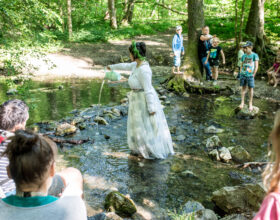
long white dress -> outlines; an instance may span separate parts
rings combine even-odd
[[[132,72],[128,80],[128,84],[132,90],[129,95],[129,106],[127,128],[127,135],[128,145],[132,152],[133,153],[140,154],[147,159],[152,159],[156,158],[163,159],[167,158],[169,155],[173,155],[174,153],[171,136],[164,113],[162,109],[160,101],[156,92],[151,83],[152,77],[152,72],[148,63],[149,62],[143,62],[138,68],[136,61],[131,63],[122,63],[108,66],[113,70],[127,70]],[[154,115],[150,115],[150,113],[154,112],[156,113]]]

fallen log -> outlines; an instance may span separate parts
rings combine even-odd
[[[253,167],[261,167],[265,165],[272,163],[270,162],[247,162],[245,163],[236,165],[237,168],[241,168],[244,169],[250,167],[250,168]]]

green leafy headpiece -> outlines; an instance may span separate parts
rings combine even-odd
[[[144,61],[145,59],[146,58],[142,56],[136,46],[136,42],[134,41],[132,41],[132,50],[133,54],[135,57],[136,58],[141,59],[139,60]]]

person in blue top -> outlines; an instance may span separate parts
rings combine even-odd
[[[255,76],[257,72],[259,63],[259,58],[257,54],[253,52],[252,51],[253,47],[253,43],[251,41],[247,41],[245,45],[243,45],[244,51],[246,53],[242,56],[241,61],[242,61],[241,65],[240,82],[240,86],[242,87],[241,94],[241,103],[239,107],[241,110],[244,106],[244,103],[245,95],[247,91],[247,87],[249,87],[249,110],[252,111],[253,109],[253,90],[255,86],[254,79]]]
[[[172,48],[174,56],[174,65],[172,69],[173,74],[182,74],[182,72],[180,72],[181,58],[181,54],[184,55],[183,37],[182,36],[182,27],[180,26],[176,26],[176,33],[173,38],[172,44]],[[177,72],[175,72],[175,67],[177,70]]]

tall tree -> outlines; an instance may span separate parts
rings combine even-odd
[[[71,10],[72,12],[71,4],[71,0],[67,0],[67,9],[68,23],[68,27],[69,39],[73,38],[72,37],[72,23]]]
[[[201,78],[201,63],[198,57],[198,41],[201,31],[201,29],[204,25],[204,19],[203,0],[188,0],[188,39],[185,58],[184,58],[182,67],[184,71],[184,74],[191,75],[197,78]]]
[[[117,25],[116,10],[115,4],[115,0],[108,0],[108,6],[110,17],[110,22],[111,28],[116,29],[117,29],[118,26]]]
[[[167,83],[167,88],[175,90],[177,92],[181,93],[185,91],[185,80],[189,80],[193,78],[201,79],[201,63],[198,57],[198,42],[201,31],[201,29],[204,25],[204,19],[203,0],[188,0],[188,43],[187,41],[185,56],[182,65],[182,69],[184,73],[182,77],[180,75],[170,78]]]
[[[127,5],[126,3],[125,14],[122,20],[122,24],[127,25],[129,23],[131,23],[133,17],[133,13],[135,0],[128,0]]]
[[[261,58],[265,53],[265,42],[264,37],[265,39],[264,28],[264,6],[265,0],[252,0],[248,19],[245,32],[253,42],[255,46],[256,51],[259,55]]]

